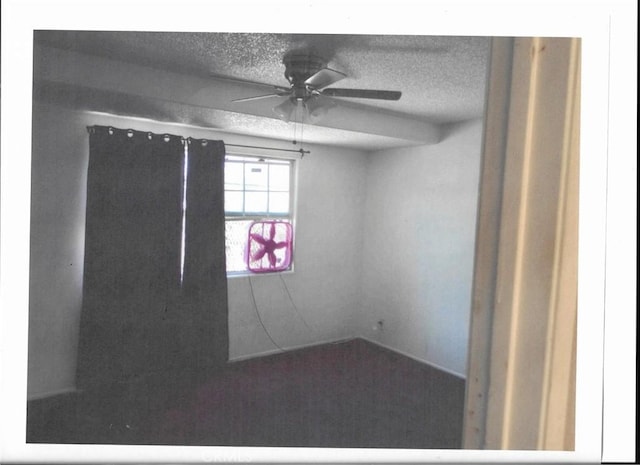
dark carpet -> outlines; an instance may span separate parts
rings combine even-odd
[[[146,377],[137,382],[81,393],[28,402],[27,442],[48,443],[265,446],[404,448],[460,448],[465,384],[464,380],[360,339],[355,339],[229,364],[227,368],[214,373],[200,373],[168,380],[167,376]]]

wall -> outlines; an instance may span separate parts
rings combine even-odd
[[[84,253],[84,226],[86,198],[86,175],[88,160],[88,141],[85,121],[80,115],[54,109],[47,109],[34,113],[32,147],[30,271],[28,358],[28,397],[73,389],[81,302]]]
[[[205,130],[73,111],[50,105],[35,105],[33,122],[31,242],[30,265],[28,397],[33,398],[74,389],[75,369],[82,287],[84,239],[86,171],[88,160],[88,137],[86,126],[96,124],[214,139],[222,139],[230,143],[261,145],[266,141]],[[262,319],[274,341],[281,347],[288,348],[353,336],[352,311],[359,306],[360,244],[357,233],[361,228],[361,213],[364,203],[364,170],[365,154],[351,150],[308,147],[313,151],[299,163],[300,184],[296,235],[295,272],[281,277],[252,277],[251,282]],[[247,278],[231,278],[229,282],[229,311],[230,357],[237,358],[278,350],[262,329],[255,311]]]
[[[461,375],[465,374],[481,128],[479,121],[453,127],[438,145],[382,151],[370,154],[350,150],[318,147],[298,163],[299,187],[296,203],[295,272],[274,276],[235,277],[228,279],[230,359],[237,359],[361,335],[414,357]],[[31,398],[74,389],[75,365],[81,300],[88,134],[85,126],[98,124],[224,140],[230,143],[261,145],[266,141],[200,129],[73,111],[50,105],[34,106],[30,278],[28,394]],[[385,320],[383,332],[372,329],[378,319]]]
[[[294,273],[229,278],[230,299],[230,327],[234,329],[234,336],[230,342],[231,358],[239,358],[278,351],[274,343],[283,348],[292,348],[310,344],[347,338],[354,336],[353,317],[360,304],[360,291],[362,210],[365,202],[365,154],[351,151],[318,147],[298,163],[297,213],[295,230]],[[262,329],[250,293],[252,287],[256,300],[256,305],[273,343]]]
[[[482,124],[479,120],[452,126],[439,144],[419,147],[379,151],[369,156],[367,170],[367,188],[363,240],[363,303],[359,321],[359,329],[365,337],[462,376],[466,374],[466,369],[479,171],[482,130]],[[381,331],[375,323],[385,320]]]

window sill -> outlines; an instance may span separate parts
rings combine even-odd
[[[264,272],[254,273],[246,271],[228,272],[226,274],[228,279],[238,278],[253,277],[261,276],[280,275],[287,275],[295,273],[292,267],[291,269],[282,271]]]

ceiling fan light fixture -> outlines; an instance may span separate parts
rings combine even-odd
[[[305,106],[306,114],[308,121],[313,124],[319,122],[327,114],[329,110],[335,106],[335,103],[329,100],[321,100],[317,98],[310,98],[305,102]]]
[[[290,122],[293,114],[297,106],[289,97],[286,100],[273,108],[273,112],[275,113],[278,118],[286,122]]]

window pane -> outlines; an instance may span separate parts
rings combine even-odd
[[[290,191],[292,179],[292,162],[287,160],[271,159],[266,158],[258,162],[257,158],[227,155],[225,159],[225,210],[228,216],[225,224],[227,273],[241,273],[250,272],[247,263],[248,231],[252,221],[261,219],[268,220],[270,216],[275,217],[279,220],[289,220],[291,195]],[[254,217],[249,220],[241,216],[249,216]],[[278,237],[276,241],[285,240]]]
[[[225,226],[226,266],[227,272],[247,271],[246,258],[246,253],[248,237],[248,230],[253,221],[247,220],[241,221],[226,221]]]
[[[268,197],[266,192],[245,192],[245,212],[250,213],[267,212],[267,197]]]
[[[225,190],[243,190],[243,164],[234,162],[225,162],[225,169],[224,173],[225,185]]]
[[[268,186],[267,185],[267,173],[268,165],[263,163],[245,163],[245,190],[267,190]]]
[[[270,165],[269,182],[269,190],[282,191],[289,191],[290,182],[289,177],[290,173],[290,169],[289,165]]]
[[[225,191],[225,212],[242,213],[243,211],[243,192]]]
[[[289,194],[285,192],[286,193],[276,192],[271,192],[269,196],[269,212],[279,214],[287,214],[289,211]]]

